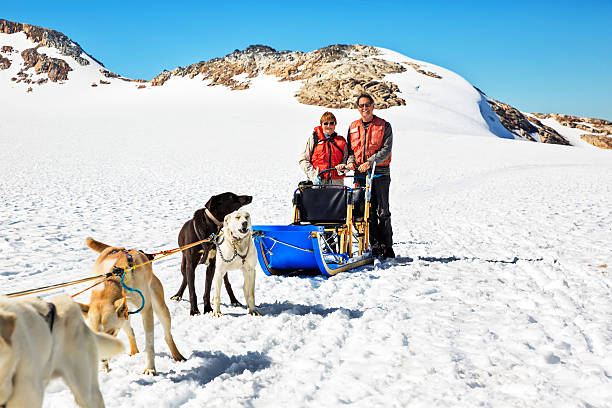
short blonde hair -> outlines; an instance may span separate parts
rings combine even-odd
[[[326,111],[322,116],[320,120],[320,124],[322,124],[325,122],[332,122],[337,123],[336,118],[332,112]]]

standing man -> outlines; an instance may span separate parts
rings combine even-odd
[[[384,258],[395,258],[392,235],[391,216],[389,208],[390,167],[393,136],[390,123],[374,115],[373,116],[374,100],[368,93],[362,93],[355,102],[362,118],[351,123],[348,134],[348,157],[346,169],[355,171],[355,180],[361,187],[365,186],[365,175],[371,169],[376,162],[375,175],[372,185],[372,192],[370,218],[370,240],[373,256]]]

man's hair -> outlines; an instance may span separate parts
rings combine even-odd
[[[371,95],[367,93],[361,93],[357,98],[355,104],[357,106],[359,105],[359,101],[361,98],[365,98],[369,99],[370,103],[374,104],[374,101]]]
[[[329,122],[333,121],[333,122],[337,123],[336,118],[332,112],[326,111],[322,116],[320,120],[320,124],[322,124],[325,122]]]

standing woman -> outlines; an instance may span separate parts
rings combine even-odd
[[[301,168],[305,173],[309,180],[315,184],[334,185],[344,185],[344,173],[338,171],[346,162],[348,155],[346,139],[335,132],[335,128],[337,123],[335,116],[330,112],[325,112],[320,119],[320,125],[314,128],[312,135],[307,139],[305,147],[300,156],[299,164]],[[335,169],[323,173],[319,175],[320,172],[329,169]]]

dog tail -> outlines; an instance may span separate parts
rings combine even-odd
[[[121,353],[124,349],[124,345],[122,341],[112,336],[105,333],[100,333],[94,332],[96,342],[99,356],[99,359],[109,359],[114,356]]]
[[[86,245],[93,250],[99,253],[100,253],[111,246],[108,245],[95,240],[92,238],[88,237],[86,240]]]

